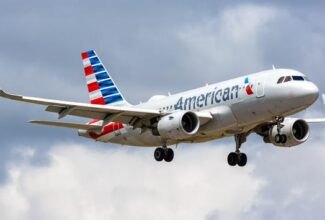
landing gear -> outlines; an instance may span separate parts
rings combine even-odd
[[[163,160],[165,156],[165,150],[162,148],[157,148],[154,153],[154,156],[155,160],[159,162]]]
[[[239,153],[233,152],[229,154],[227,159],[230,166],[234,166],[239,165],[237,166],[244,167],[247,163],[247,155],[244,153]]]
[[[236,152],[231,152],[228,156],[227,160],[229,165],[231,166],[235,166],[237,165],[241,167],[244,167],[247,163],[247,156],[245,153],[241,153],[240,150],[240,146],[241,148],[242,143],[246,142],[247,134],[237,134],[236,136],[235,134],[236,148]]]
[[[288,136],[284,135],[277,134],[275,137],[275,142],[278,144],[282,144],[280,143],[285,144],[287,141],[287,137]]]
[[[285,144],[287,141],[287,136],[285,135],[281,135],[281,129],[283,126],[284,125],[280,124],[284,122],[284,117],[277,116],[275,119],[275,120],[277,124],[277,135],[275,135],[275,142],[278,144]]]
[[[154,153],[154,157],[156,161],[161,162],[159,161],[165,160],[167,162],[171,162],[173,160],[174,156],[174,151],[170,148],[165,147],[163,148],[157,148]]]

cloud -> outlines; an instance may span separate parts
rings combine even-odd
[[[268,29],[269,23],[276,20],[279,9],[272,7],[249,5],[241,5],[227,8],[215,17],[208,17],[199,22],[193,24],[189,24],[178,32],[180,43],[186,48],[187,54],[183,57],[190,72],[197,72],[196,77],[201,78],[202,74],[209,78],[214,79],[217,74],[221,79],[225,80],[234,75],[242,75],[248,72],[258,71],[262,69],[264,62],[262,54],[264,49],[260,46],[261,34]],[[219,73],[225,73],[224,75]]]
[[[176,150],[175,162],[169,163],[159,163],[155,162],[152,155],[153,149],[143,148],[91,148],[85,145],[67,143],[53,146],[48,153],[49,162],[42,165],[33,163],[37,153],[33,147],[21,147],[17,153],[23,158],[20,162],[14,161],[7,163],[8,181],[0,187],[0,218],[5,220],[70,219],[128,219],[132,218],[147,219],[240,219],[303,219],[307,216],[311,216],[317,219],[325,202],[325,194],[323,188],[325,177],[325,171],[323,162],[325,158],[325,151],[319,147],[318,142],[322,140],[312,139],[307,143],[295,148],[289,149],[277,148],[267,144],[261,149],[262,142],[259,138],[259,144],[248,142],[242,147],[249,157],[249,164],[246,168],[230,167],[226,164],[226,157],[231,149],[223,144],[204,144],[192,146],[185,145]]]
[[[85,146],[75,145],[62,145],[53,147],[49,154],[52,162],[47,166],[34,166],[29,162],[33,157],[34,153],[32,149],[22,148],[21,153],[26,158],[25,162],[18,164],[13,162],[7,167],[11,180],[0,188],[0,218],[5,220],[18,219],[22,220],[27,219],[125,219],[137,218],[142,219],[203,219],[216,212],[227,213],[233,213],[233,208],[237,207],[235,214],[251,210],[256,195],[263,189],[264,181],[260,178],[253,176],[254,164],[242,169],[231,169],[225,162],[226,151],[225,147],[213,148],[205,146],[199,148],[179,149],[175,163],[156,163],[152,157],[152,150],[148,149],[136,151],[129,150],[91,149]]]

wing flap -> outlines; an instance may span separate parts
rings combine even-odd
[[[99,125],[94,125],[80,124],[70,123],[60,122],[48,121],[36,120],[32,120],[34,121],[29,121],[29,123],[43,125],[53,126],[58,127],[74,129],[91,130],[100,129],[103,127]]]

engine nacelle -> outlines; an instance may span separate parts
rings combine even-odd
[[[306,121],[305,121],[301,119],[285,119],[285,120],[282,124],[283,126],[280,133],[282,135],[286,135],[287,139],[286,143],[276,143],[275,138],[275,137],[278,133],[277,130],[277,126],[275,125],[269,130],[269,134],[268,138],[270,142],[276,146],[281,147],[291,147],[296,146],[303,143],[308,139],[309,135],[309,127]]]
[[[178,112],[167,115],[163,117],[158,121],[157,128],[153,130],[153,135],[158,135],[165,139],[170,139],[179,140],[184,139],[196,134],[198,131],[200,126],[200,122],[198,116],[193,112]]]

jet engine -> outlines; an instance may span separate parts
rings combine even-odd
[[[308,139],[309,135],[309,127],[306,121],[305,121],[301,119],[286,119],[281,125],[280,136],[278,133],[277,129],[277,125],[272,126],[269,130],[268,135],[265,139],[265,142],[268,142],[274,144],[275,146],[282,147],[291,147],[296,146],[303,143]]]
[[[167,115],[161,118],[158,122],[156,128],[153,129],[153,134],[157,136],[161,136],[162,138],[169,139],[179,140],[187,138],[195,134],[196,134],[199,129],[200,125],[200,122],[198,116],[193,112],[186,112],[182,111],[184,112],[178,112]]]

